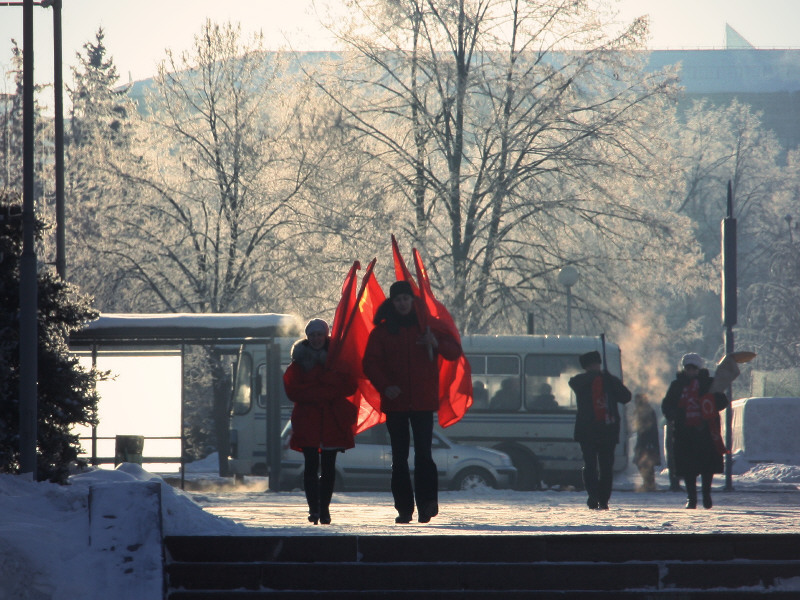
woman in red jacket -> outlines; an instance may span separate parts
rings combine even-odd
[[[357,415],[357,407],[346,399],[356,391],[356,380],[348,374],[331,371],[326,368],[329,340],[329,327],[323,319],[313,319],[305,326],[306,339],[298,340],[291,349],[292,361],[284,374],[284,386],[288,397],[294,404],[291,418],[292,434],[289,442],[290,448],[302,452],[305,460],[304,475],[304,487],[309,509],[308,520],[314,524],[331,522],[329,507],[334,488],[336,454],[354,446],[353,430]],[[321,461],[321,473],[317,475]]]
[[[381,395],[381,409],[386,415],[386,423],[392,445],[392,470],[391,487],[398,516],[395,521],[399,523],[410,523],[416,502],[419,522],[426,523],[438,513],[438,472],[432,457],[433,413],[439,409],[438,355],[447,360],[457,360],[461,354],[461,347],[457,340],[431,323],[433,329],[422,332],[417,319],[412,288],[407,281],[398,281],[391,286],[389,298],[379,307],[374,320],[376,326],[370,334],[363,359],[364,373]],[[410,440],[409,425],[413,432],[415,456],[414,485],[412,486],[408,463]]]

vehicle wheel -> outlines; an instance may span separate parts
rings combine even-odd
[[[537,490],[541,488],[541,470],[537,458],[532,453],[514,446],[503,446],[501,445],[494,448],[509,455],[515,468],[517,469],[517,474],[515,482],[513,486],[513,490],[526,491]]]
[[[453,478],[452,489],[457,490],[470,490],[480,488],[494,487],[495,482],[490,473],[483,469],[475,467],[470,467],[461,471]]]

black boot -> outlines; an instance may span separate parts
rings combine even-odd
[[[688,509],[696,509],[697,505],[697,499],[696,478],[685,478],[685,485],[687,492],[687,501],[685,507]]]
[[[329,508],[334,490],[336,473],[335,468],[336,451],[329,451],[327,450],[322,452],[322,464],[321,475],[319,481],[319,496],[320,522],[323,524],[330,524],[331,520]]]
[[[711,495],[711,486],[713,475],[703,475],[701,480],[702,492],[703,504],[704,508],[709,509],[713,506]]]
[[[319,483],[315,473],[314,476],[304,478],[304,483],[305,493],[309,510],[308,521],[316,525],[319,521],[320,515],[319,488]]]

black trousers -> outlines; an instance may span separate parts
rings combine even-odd
[[[433,411],[410,411],[408,412],[387,412],[386,426],[390,436],[392,451],[392,466],[391,489],[394,499],[394,506],[400,515],[413,515],[415,499],[418,512],[421,506],[424,513],[435,514],[438,510],[438,477],[437,468],[432,457]],[[414,483],[412,487],[408,461],[411,437],[409,428],[413,431],[414,449]]]
[[[321,450],[317,448],[303,447],[303,453],[305,461],[304,470],[304,488],[310,515],[327,515],[333,492],[336,472],[335,467],[336,456],[339,450]],[[321,475],[319,472],[321,462]]]
[[[607,504],[610,498],[612,489],[615,442],[602,441],[604,442],[581,442],[580,445],[583,457],[583,479],[590,503]]]

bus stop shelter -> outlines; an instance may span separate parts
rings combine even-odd
[[[99,354],[123,351],[141,355],[170,351],[179,352],[181,377],[180,420],[180,456],[156,456],[143,458],[141,462],[154,463],[180,463],[181,488],[185,483],[186,448],[184,415],[186,402],[183,378],[186,346],[212,346],[222,353],[234,354],[242,343],[263,343],[268,347],[274,338],[297,334],[299,324],[297,318],[292,315],[267,313],[253,314],[227,313],[193,314],[176,313],[172,314],[104,314],[81,330],[70,335],[69,342],[70,350],[77,354],[90,354],[94,368]],[[95,465],[115,462],[116,457],[98,457],[97,452],[97,428],[92,428],[90,463]],[[217,449],[222,453],[228,449]]]

